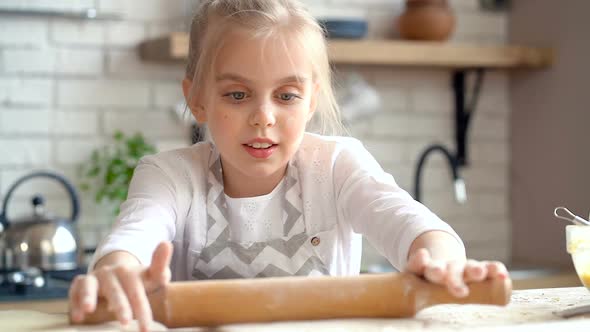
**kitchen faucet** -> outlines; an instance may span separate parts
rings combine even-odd
[[[463,204],[466,200],[466,190],[464,181],[459,174],[459,163],[457,159],[448,149],[441,145],[437,144],[434,144],[427,147],[421,154],[416,168],[414,182],[414,199],[421,202],[421,176],[423,167],[428,156],[433,153],[439,151],[445,156],[448,161],[451,170],[454,183],[454,189],[456,201]]]
[[[475,108],[483,81],[484,71],[481,67],[473,70],[476,76],[470,101],[466,102],[466,80],[467,70],[461,70],[454,72],[452,76],[452,84],[455,100],[455,141],[457,150],[455,154],[451,153],[448,149],[439,144],[433,144],[427,147],[421,154],[418,161],[415,173],[414,184],[414,197],[417,201],[421,201],[421,177],[422,169],[427,158],[433,152],[441,152],[446,158],[451,169],[454,185],[455,199],[460,203],[464,203],[467,199],[465,184],[459,173],[459,168],[467,165],[467,132],[470,120]]]

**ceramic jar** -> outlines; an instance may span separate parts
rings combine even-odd
[[[401,38],[413,40],[442,41],[447,40],[453,31],[455,24],[455,18],[447,0],[406,0],[406,7],[404,11],[397,21],[397,25]]]

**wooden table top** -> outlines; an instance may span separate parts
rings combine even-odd
[[[487,331],[506,331],[532,329],[546,331],[555,331],[562,328],[572,330],[590,330],[590,314],[575,317],[567,319],[560,317],[556,312],[590,304],[590,291],[582,287],[572,287],[570,288],[551,288],[514,291],[509,305],[505,307],[485,305],[464,305],[450,304],[431,307],[423,310],[414,317],[407,319],[359,319],[289,322],[258,324],[231,325],[222,327],[224,332],[265,331],[381,331],[414,330],[445,331],[467,330]],[[65,312],[68,304],[64,301],[45,301],[48,310],[43,310],[42,302],[37,302],[35,306],[28,306],[24,303],[17,307],[0,305],[0,331],[84,332],[89,331],[120,331],[118,323],[110,323],[100,327],[78,327],[68,326]],[[204,328],[171,329],[171,331],[192,331],[199,332],[212,331]],[[61,305],[62,311],[57,314],[47,314],[47,312],[55,312]]]

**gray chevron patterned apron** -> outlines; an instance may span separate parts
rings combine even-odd
[[[319,244],[320,238],[308,235],[306,231],[302,206],[301,191],[298,179],[297,168],[290,162],[279,194],[282,198],[283,220],[272,221],[283,223],[283,236],[265,242],[241,243],[232,238],[228,218],[228,211],[224,193],[221,161],[218,153],[213,147],[209,169],[207,189],[207,230],[206,243],[197,259],[192,270],[192,277],[199,280],[212,279],[254,278],[264,277],[322,275],[330,274],[326,265],[319,257],[313,247]]]

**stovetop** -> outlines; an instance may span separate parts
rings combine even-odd
[[[78,268],[78,269],[66,271],[59,271],[43,272],[42,276],[45,284],[41,287],[18,285],[7,281],[6,278],[0,283],[0,302],[12,302],[38,300],[42,300],[67,298],[70,284],[76,275],[86,273],[86,268]]]

